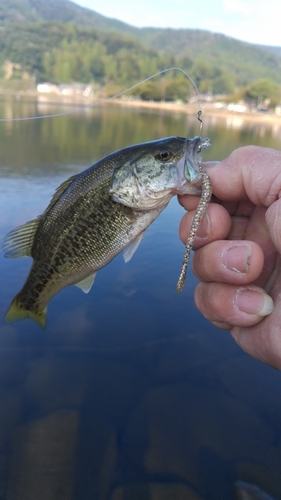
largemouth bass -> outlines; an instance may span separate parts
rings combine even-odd
[[[123,249],[125,262],[129,261],[136,250],[146,229],[157,217],[167,205],[172,197],[177,194],[197,194],[201,192],[200,158],[199,152],[210,145],[209,140],[198,137],[187,139],[179,137],[169,137],[158,140],[127,147],[108,155],[83,172],[70,178],[58,188],[45,212],[37,218],[11,231],[4,239],[3,248],[6,257],[32,256],[33,263],[25,284],[13,300],[5,316],[5,322],[11,322],[31,318],[44,328],[46,323],[46,314],[49,300],[63,288],[70,285],[76,285],[87,293],[91,288],[97,271],[108,264]]]

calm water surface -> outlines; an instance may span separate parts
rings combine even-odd
[[[240,480],[255,484],[277,499],[281,499],[281,374],[242,353],[228,333],[212,327],[195,308],[193,298],[196,280],[190,271],[182,294],[176,294],[176,285],[184,249],[178,237],[179,222],[184,212],[175,198],[149,229],[133,259],[126,266],[121,255],[98,274],[91,292],[87,296],[75,287],[67,287],[51,301],[48,311],[48,322],[46,332],[29,320],[11,325],[0,324],[0,499],[15,500],[89,500],[236,499],[234,483]],[[125,146],[170,135],[193,136],[198,134],[198,120],[180,113],[137,110],[110,105],[58,118],[30,121],[0,123],[0,240],[12,228],[34,218],[44,210],[57,186],[71,175],[81,171],[106,154]],[[222,159],[238,146],[256,144],[280,149],[280,126],[244,123],[237,117],[225,120],[204,117],[204,136],[211,136],[213,147],[204,154],[204,159]],[[0,255],[0,318],[4,315],[11,300],[21,287],[29,270],[31,259],[5,259]],[[25,116],[57,112],[63,107],[11,100],[0,102],[0,117]]]

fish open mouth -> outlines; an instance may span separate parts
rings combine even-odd
[[[178,165],[178,171],[179,175],[182,175],[181,190],[181,194],[200,194],[201,190],[201,175],[199,169],[199,164],[201,164],[202,160],[200,153],[211,146],[211,142],[209,138],[202,139],[200,136],[197,136],[192,139],[187,138],[185,142],[185,150],[183,158]]]
[[[194,143],[197,148],[197,152],[198,154],[202,151],[208,148],[212,145],[210,138],[207,138],[209,137],[203,139],[199,136],[197,136],[192,140],[197,142]],[[189,140],[191,139],[187,139],[187,141]]]

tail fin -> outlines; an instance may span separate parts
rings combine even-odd
[[[39,310],[34,311],[28,310],[25,306],[21,301],[18,295],[16,295],[11,304],[3,320],[7,323],[11,323],[29,318],[35,321],[40,326],[44,329],[46,328],[46,310]]]

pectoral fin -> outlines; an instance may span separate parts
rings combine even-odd
[[[123,256],[125,263],[129,262],[133,256],[137,249],[141,241],[144,234],[144,232],[142,232],[124,249]]]
[[[95,279],[97,273],[96,272],[94,273],[83,280],[75,284],[76,287],[80,288],[83,292],[87,294],[90,291]]]

